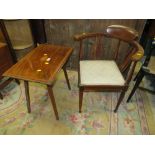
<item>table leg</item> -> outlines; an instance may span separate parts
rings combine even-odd
[[[64,66],[63,69],[66,80],[67,81],[68,89],[71,90],[71,89],[68,77],[66,69],[66,66]]]
[[[3,99],[3,96],[0,92],[0,99]]]
[[[52,88],[52,86],[47,85],[48,92],[52,103],[53,108],[55,115],[56,119],[59,120],[58,112],[57,109],[54,96]]]
[[[29,90],[28,81],[24,81],[25,90],[26,100],[28,113],[31,113],[30,101]]]

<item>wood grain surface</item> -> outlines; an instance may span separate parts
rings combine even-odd
[[[60,70],[66,62],[73,50],[72,48],[64,46],[58,46],[46,44],[41,44],[41,45],[34,49],[28,54],[4,73],[3,76],[11,77],[13,78],[20,79],[28,81],[38,82],[51,85],[55,77],[55,76]]]

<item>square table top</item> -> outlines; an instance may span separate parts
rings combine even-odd
[[[64,46],[60,46],[48,44],[42,44],[35,48],[28,54],[4,73],[3,76],[5,76],[13,78],[20,79],[28,81],[38,82],[51,85],[53,83],[55,76],[61,69],[71,54],[73,50],[73,48]]]

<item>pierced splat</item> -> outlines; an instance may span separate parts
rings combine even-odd
[[[79,110],[81,113],[83,94],[83,92],[94,91],[106,91],[121,92],[115,108],[114,112],[117,112],[119,106],[124,97],[127,90],[129,86],[129,81],[130,83],[137,61],[138,61],[142,58],[144,51],[137,41],[138,35],[137,31],[131,28],[125,26],[119,25],[110,25],[112,26],[108,26],[105,30],[104,33],[91,33],[85,34],[87,33],[75,35],[74,38],[76,41],[80,41],[80,56],[82,55],[81,53],[83,52],[82,47],[82,41],[86,39],[89,39],[84,44],[87,48],[83,48],[86,54],[90,54],[88,55],[93,59],[99,59],[103,61],[99,61],[93,62],[95,61],[83,61],[79,62],[78,74],[79,90]],[[113,58],[114,60],[105,61],[106,58],[102,58],[104,52],[103,45],[103,36],[105,37],[104,42],[105,46],[107,45],[108,47],[108,43],[106,44],[106,39],[108,38],[113,44],[113,40],[116,39],[118,40],[118,43],[114,41],[114,42],[116,46],[116,50],[109,47],[109,51],[115,52]],[[127,49],[128,53],[126,56],[125,50],[122,50],[122,42],[127,43],[128,47],[132,47],[132,50]],[[122,80],[123,79],[121,73],[121,72],[125,72],[124,71],[128,71],[126,77],[125,75],[124,79],[122,83],[117,82],[120,76]],[[110,71],[109,75],[106,79],[105,77],[108,73],[108,71]],[[115,71],[118,71],[119,75],[118,74],[117,76]],[[119,71],[118,69],[116,63],[119,65]],[[107,69],[104,69],[108,66],[108,67],[111,67]],[[107,82],[110,78],[111,82]],[[130,66],[129,70],[127,70],[128,68]],[[115,64],[113,67],[112,64]],[[121,44],[121,49],[120,47]],[[106,63],[108,62],[109,64]],[[99,74],[102,73],[104,74]]]
[[[103,37],[99,36],[100,37],[95,37],[95,40],[91,48],[90,53],[91,51],[90,58],[93,59],[100,59],[102,56],[104,52],[103,43]]]
[[[114,60],[117,60],[120,47],[121,41],[119,39],[117,46],[114,56]]]
[[[103,56],[104,51],[103,44],[103,39],[104,33],[83,33],[79,35],[75,35],[74,38],[76,40],[80,42],[79,56],[80,60],[85,59],[83,58],[87,56],[88,53],[90,59],[96,59],[94,58],[98,59],[102,57],[100,56]]]

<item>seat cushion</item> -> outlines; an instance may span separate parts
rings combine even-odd
[[[115,61],[109,60],[83,60],[85,61],[80,61],[80,71],[81,85],[122,85],[120,86],[124,85],[125,81]]]

